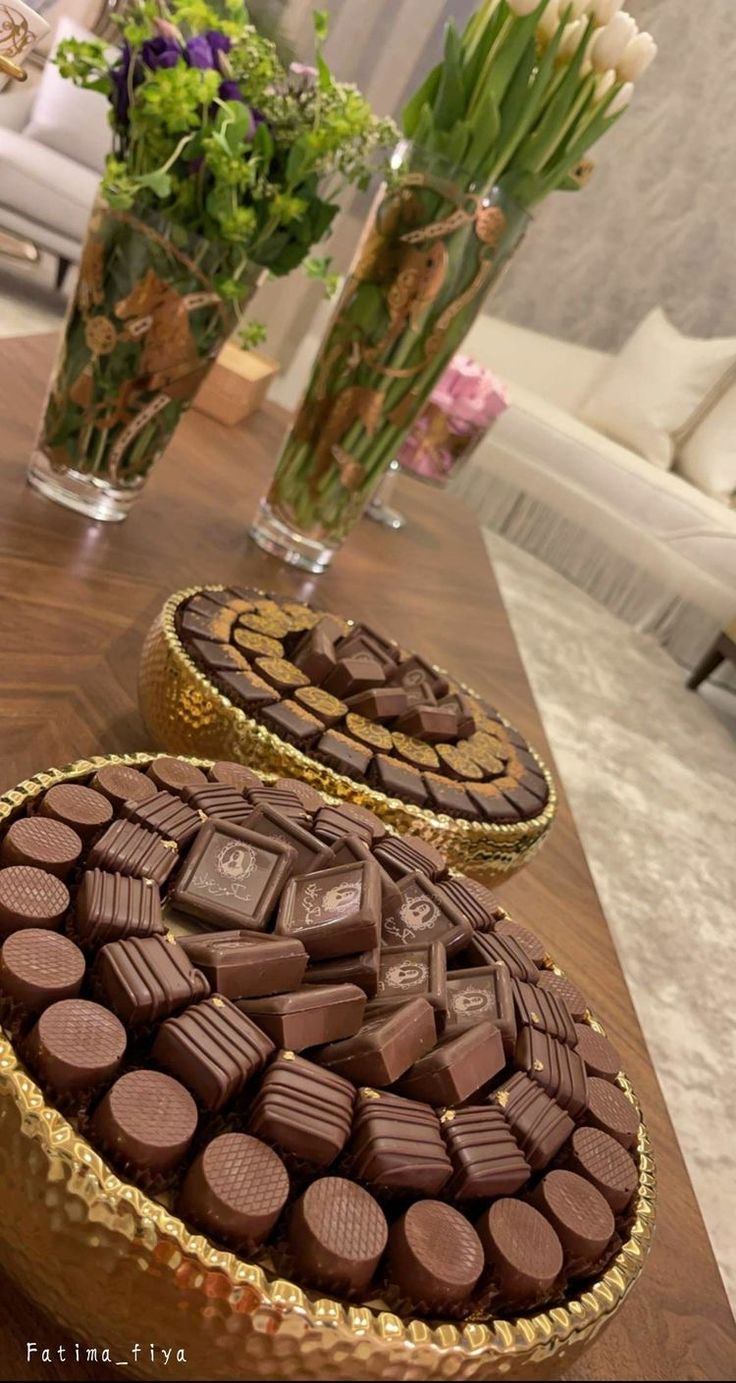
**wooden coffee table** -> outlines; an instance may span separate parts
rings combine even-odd
[[[87,755],[148,748],[136,704],[136,673],[142,637],[166,597],[175,589],[209,581],[252,583],[303,598],[316,597],[330,607],[374,622],[454,671],[498,704],[551,762],[549,749],[477,525],[458,501],[430,489],[400,481],[399,502],[410,522],[399,535],[364,522],[327,575],[308,579],[260,553],[246,537],[247,525],[275,462],[283,423],[273,415],[259,414],[244,431],[229,430],[191,413],[126,524],[97,525],[48,502],[23,483],[53,353],[54,338],[36,337],[0,342],[0,593],[0,780],[3,790],[38,769]],[[500,896],[517,917],[539,931],[560,963],[578,979],[615,1038],[645,1110],[658,1164],[659,1202],[656,1240],[642,1279],[619,1314],[582,1359],[557,1376],[572,1379],[727,1379],[736,1375],[736,1331],[712,1251],[563,791],[557,823],[541,853],[524,872],[501,886]],[[77,1364],[68,1337],[0,1279],[0,1379],[119,1379],[122,1370]],[[27,1342],[67,1347],[67,1362],[26,1364]],[[176,1378],[173,1363],[160,1377]]]

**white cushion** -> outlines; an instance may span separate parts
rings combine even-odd
[[[0,128],[0,183],[3,204],[25,217],[32,223],[48,227],[76,241],[82,241],[99,180],[97,173],[22,134]]]
[[[661,308],[655,308],[641,323],[605,371],[580,411],[580,417],[587,423],[636,452],[656,466],[667,469],[673,464],[676,434],[682,434],[694,425],[698,415],[713,404],[725,377],[736,371],[736,338],[721,338],[707,341],[685,337],[669,322]]]
[[[107,118],[110,104],[102,94],[83,90],[75,86],[71,80],[62,78],[54,62],[50,60],[45,64],[31,118],[24,132],[27,137],[101,174],[111,143],[112,133]],[[55,37],[54,52],[60,41],[68,38],[89,39],[94,36],[69,17],[62,17],[59,22]]]
[[[676,462],[676,470],[689,481],[707,494],[726,504],[734,504],[736,500],[736,386],[731,387],[699,424],[681,447]]]
[[[610,358],[602,352],[573,343],[553,338],[482,312],[476,319],[463,343],[463,350],[499,376],[504,382],[515,381],[565,409],[577,411]]]

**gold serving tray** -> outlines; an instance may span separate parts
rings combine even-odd
[[[547,1379],[586,1347],[620,1307],[642,1271],[655,1225],[655,1169],[645,1124],[640,1122],[637,1141],[639,1180],[629,1236],[605,1273],[561,1306],[523,1318],[436,1324],[402,1318],[376,1305],[355,1307],[320,1297],[214,1246],[137,1188],[122,1181],[59,1111],[47,1103],[0,1027],[0,1239],[3,1266],[28,1293],[78,1340],[109,1351],[112,1361],[128,1360],[132,1376],[161,1379],[162,1364],[150,1360],[148,1341],[173,1349],[171,1367],[180,1379],[374,1380],[495,1379],[513,1372],[513,1378]],[[94,758],[37,774],[0,797],[0,825],[9,822],[52,784],[86,778],[107,762],[146,767],[155,755],[135,754]],[[637,1099],[625,1074],[616,1081],[640,1114]],[[585,1018],[598,1032],[604,1030],[589,1013]],[[173,1362],[181,1349],[187,1362]],[[135,1342],[143,1346],[134,1363]]]
[[[160,748],[172,754],[192,754],[243,762],[257,771],[301,778],[319,790],[369,808],[400,833],[414,832],[441,849],[452,866],[496,876],[512,874],[524,865],[539,848],[551,826],[558,802],[552,776],[537,755],[533,754],[548,784],[549,796],[545,809],[529,820],[508,824],[487,824],[455,818],[400,801],[338,773],[281,739],[237,708],[191,660],[175,629],[175,611],[184,599],[202,590],[225,588],[213,585],[179,591],[169,598],[146,636],[139,669],[139,706],[149,734]],[[478,695],[470,687],[462,687],[472,696]]]

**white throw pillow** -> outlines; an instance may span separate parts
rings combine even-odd
[[[102,94],[79,89],[70,80],[62,78],[52,59],[45,64],[29,123],[23,132],[26,136],[100,173],[113,138],[107,117],[110,104]],[[67,16],[60,18],[54,41],[54,52],[61,39],[72,38],[88,40],[95,36]]]
[[[669,469],[673,462],[678,435],[688,434],[712,405],[731,374],[736,378],[736,338],[696,339],[682,335],[669,321],[661,309],[656,307],[640,324],[599,378],[580,412],[581,419],[662,469]]]
[[[730,388],[688,437],[679,450],[675,467],[680,474],[707,494],[729,505],[736,505],[736,386]]]

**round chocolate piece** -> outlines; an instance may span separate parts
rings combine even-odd
[[[289,689],[307,685],[309,680],[301,670],[285,658],[265,656],[255,658],[255,667],[261,676],[278,691],[285,691]]]
[[[231,787],[237,791],[244,793],[249,789],[263,787],[263,781],[254,771],[239,763],[231,761],[215,761],[207,773],[210,781]]]
[[[170,1174],[180,1164],[187,1152],[197,1127],[197,1109],[193,1098],[180,1082],[160,1072],[140,1069],[122,1075],[103,1097],[94,1113],[92,1124],[94,1137],[116,1162],[123,1165],[133,1173],[151,1179]]]
[[[6,939],[0,952],[0,990],[13,1001],[19,1003],[28,1013],[37,1013],[55,1002],[76,997],[80,990],[85,970],[85,961],[81,950],[66,937],[52,931],[29,928],[17,932]]]
[[[346,732],[358,741],[378,750],[390,752],[393,744],[391,732],[384,727],[356,713],[350,712],[346,715],[345,726]]]
[[[460,1213],[445,1203],[433,1200],[421,1200],[415,1202],[392,1227],[389,1238],[388,1269],[390,1279],[412,1308],[424,1312],[441,1312],[459,1307],[465,1303],[480,1276],[484,1263],[482,1246],[476,1231]]]
[[[87,840],[100,831],[112,820],[113,811],[110,801],[101,793],[77,783],[62,783],[51,787],[44,795],[39,806],[39,815],[59,821],[72,828],[83,840]]]
[[[26,928],[41,928],[53,930],[59,928],[70,905],[70,894],[65,884],[53,874],[28,865],[13,865],[0,869],[0,936],[8,936],[15,931]]]
[[[446,744],[441,743],[435,746],[441,767],[441,772],[447,776],[464,781],[482,781],[484,774],[481,768],[472,757],[470,752],[460,745]]]
[[[289,791],[295,795],[308,813],[315,813],[324,805],[324,801],[320,794],[308,784],[296,779],[288,778],[283,778],[276,781],[274,788],[280,791]]]
[[[598,1129],[587,1127],[575,1129],[571,1139],[568,1167],[591,1182],[606,1200],[615,1213],[620,1213],[629,1205],[637,1186],[637,1168],[633,1159],[615,1139]]]
[[[178,1213],[210,1237],[227,1244],[239,1252],[253,1250],[266,1239],[286,1203],[289,1191],[289,1177],[277,1153],[258,1139],[242,1133],[225,1133],[213,1139],[197,1157],[187,1173],[178,1200]]]
[[[421,769],[428,769],[437,770],[441,767],[435,748],[425,742],[417,740],[400,732],[394,732],[392,736],[393,746],[400,758]]]
[[[298,689],[294,692],[294,699],[328,726],[336,725],[348,712],[348,705],[320,687],[309,685]]]
[[[566,975],[558,975],[553,970],[541,970],[537,982],[540,987],[553,994],[566,1004],[575,1022],[581,1022],[588,1008],[587,1000],[577,985]]]
[[[362,1294],[368,1287],[387,1242],[388,1228],[383,1211],[371,1195],[361,1187],[341,1177],[324,1177],[312,1182],[294,1206],[289,1219],[288,1239],[297,1277],[307,1283],[323,1290],[349,1294]]]
[[[142,772],[128,765],[106,764],[99,769],[92,780],[91,787],[106,796],[116,810],[128,801],[141,803],[150,799],[157,791],[155,783]]]
[[[536,1207],[552,1225],[561,1243],[567,1260],[577,1265],[591,1265],[599,1259],[613,1235],[615,1227],[611,1208],[598,1190],[587,1180],[571,1171],[558,1169],[547,1173],[536,1188],[531,1198]]]
[[[588,1075],[614,1081],[622,1067],[622,1060],[614,1045],[605,1037],[584,1024],[575,1023],[577,1038],[576,1049],[585,1064]]]
[[[498,1288],[504,1301],[511,1309],[520,1309],[540,1303],[548,1296],[563,1268],[563,1251],[558,1235],[546,1219],[532,1206],[517,1199],[503,1198],[494,1202],[482,1215],[476,1226],[494,1283]]]
[[[597,1077],[590,1077],[588,1081],[588,1106],[586,1122],[610,1135],[625,1148],[631,1148],[636,1140],[639,1127],[639,1116],[635,1107],[618,1087],[610,1082]]]
[[[197,766],[180,759],[164,756],[154,760],[150,765],[147,771],[148,775],[160,790],[165,790],[177,796],[184,786],[204,786],[207,780],[203,771]]]
[[[95,1003],[80,999],[66,999],[53,1004],[42,1013],[28,1038],[28,1061],[41,1081],[59,1094],[78,1094],[90,1091],[112,1078],[117,1070],[126,1048],[126,1034],[123,1025],[110,1011]]]
[[[268,635],[251,630],[244,627],[239,627],[234,630],[232,637],[233,643],[243,652],[252,656],[263,656],[277,658],[282,658],[284,653],[283,646],[279,640]]]
[[[36,815],[15,820],[9,828],[0,846],[0,865],[21,865],[35,867],[64,880],[81,857],[82,841],[77,832],[61,822]]]

